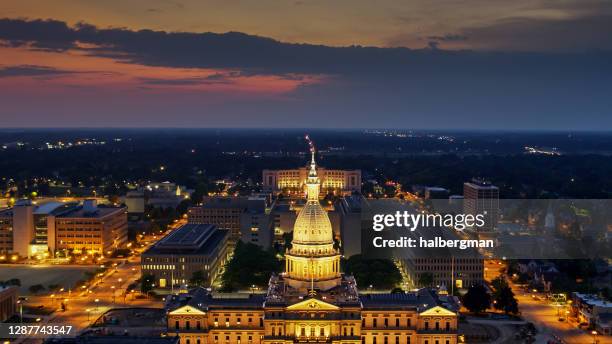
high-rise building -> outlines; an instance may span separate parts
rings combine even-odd
[[[185,224],[172,232],[160,240],[141,255],[141,266],[143,276],[149,274],[154,276],[155,286],[159,288],[169,288],[189,285],[196,272],[201,272],[201,276],[205,281],[205,285],[210,286],[226,261],[228,253],[228,244],[229,232],[225,230],[218,230],[215,225],[205,224]]]
[[[0,211],[0,255],[4,255],[4,259],[8,259],[6,255],[13,252],[13,247],[14,243],[13,238],[13,213],[12,209],[4,209]]]
[[[274,222],[269,210],[263,202],[252,202],[250,206],[241,214],[240,221],[241,241],[254,244],[260,246],[265,249],[269,249],[271,247],[274,240]]]
[[[364,207],[367,207],[367,202],[363,196],[359,195],[353,195],[355,196],[344,197],[337,201],[336,208],[340,215],[340,242],[343,255],[348,258],[354,255],[361,254],[362,236],[362,226]]]
[[[11,251],[22,257],[28,257],[30,254],[30,245],[35,238],[34,219],[33,215],[34,207],[30,201],[21,200],[23,201],[18,201],[12,209],[13,221],[12,220],[13,228],[13,248]]]
[[[306,184],[308,177],[309,171],[307,167],[289,170],[263,170],[262,174],[263,184],[263,190],[267,192],[278,193],[283,192],[300,196],[306,192]],[[361,192],[361,170],[332,170],[319,168],[318,173],[321,183],[320,192],[325,193],[333,192],[340,195],[349,195],[355,192]]]
[[[491,232],[496,228],[499,216],[499,188],[493,185],[489,182],[481,179],[474,179],[470,182],[464,183],[464,213],[475,215],[482,214],[485,218],[485,225],[475,229],[476,231],[483,232]]]
[[[169,298],[167,304],[167,334],[179,336],[182,344],[210,343],[218,344],[243,343],[258,344],[288,343],[378,344],[388,343],[457,344],[457,314],[441,305],[435,295],[428,289],[408,293],[360,295],[358,291],[355,279],[340,272],[340,254],[333,244],[333,235],[331,223],[324,208],[319,203],[319,192],[320,183],[313,157],[306,182],[307,202],[298,214],[294,227],[292,246],[286,254],[285,272],[271,277],[266,295],[239,297],[217,297],[201,288]]]

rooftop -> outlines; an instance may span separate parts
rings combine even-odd
[[[603,299],[596,295],[592,294],[586,294],[575,292],[573,293],[576,297],[581,300],[585,303],[591,306],[600,307],[604,307],[612,309],[612,302]]]
[[[199,287],[189,291],[189,293],[169,296],[166,300],[166,309],[173,310],[187,305],[205,311],[217,308],[241,308],[256,309],[263,308],[264,301],[264,295],[258,294],[252,294],[245,297],[216,297],[207,290],[201,287]]]
[[[210,224],[185,224],[161,239],[158,243],[158,247],[169,248],[197,248],[201,246],[214,234],[216,227]]]
[[[168,235],[144,252],[142,256],[151,255],[210,255],[214,250],[222,241],[227,239],[229,232],[228,230],[219,230],[214,225],[204,224],[186,224]]]
[[[341,284],[336,287],[326,291],[317,291],[316,297],[328,303],[339,305],[359,305],[359,296],[355,279],[351,276],[342,276]],[[290,287],[284,280],[282,275],[273,275],[270,280],[268,291],[266,297],[266,305],[290,305],[302,301],[305,297],[304,292]]]
[[[82,206],[77,206],[70,210],[63,213],[57,215],[58,218],[101,218],[117,212],[124,212],[127,208],[123,206],[116,207],[106,206],[97,206],[94,211],[89,211]]]
[[[13,208],[3,208],[5,209],[0,209],[0,217],[12,217],[13,212],[12,209]]]

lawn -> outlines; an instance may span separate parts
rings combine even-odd
[[[62,266],[50,265],[40,266],[30,265],[18,266],[14,265],[6,266],[0,265],[0,281],[3,281],[15,278],[21,280],[20,295],[27,295],[31,293],[27,289],[32,285],[41,284],[46,288],[50,285],[56,284],[67,289],[74,287],[75,282],[84,278],[84,272],[90,270],[95,270],[95,267],[87,266]]]

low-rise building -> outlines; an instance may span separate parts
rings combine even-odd
[[[90,254],[108,254],[117,249],[124,248],[127,243],[127,208],[123,206],[118,207],[112,206],[98,206],[95,200],[85,200],[83,205],[72,208],[55,216],[55,222],[54,235],[49,235],[55,237],[53,251],[66,251],[79,252]]]
[[[106,206],[98,206],[96,200],[88,199],[81,204],[77,202],[58,202],[54,201],[36,204],[28,200],[19,200],[13,208],[0,211],[0,252],[24,257],[41,259],[54,256],[58,251],[66,253],[71,252],[94,254],[106,254],[110,251],[124,247],[127,243],[127,222],[126,207]]]
[[[228,249],[229,231],[218,229],[215,225],[207,224],[185,224],[172,232],[160,240],[141,255],[141,268],[143,276],[152,275],[155,280],[155,286],[159,288],[172,288],[176,286],[182,287],[190,284],[195,272],[200,272],[205,285],[209,286],[219,274],[228,257]]]
[[[122,200],[128,208],[128,212],[135,215],[144,213],[147,206],[158,208],[175,208],[184,200],[189,198],[193,192],[193,190],[187,188],[168,181],[163,182],[153,182],[146,185],[139,186],[126,193]]]
[[[8,287],[0,287],[0,322],[4,322],[16,314],[17,310],[17,288],[12,286]]]
[[[580,323],[586,323],[601,334],[612,335],[612,330],[610,322],[612,315],[612,303],[596,295],[573,292],[572,295],[572,312],[577,318]]]

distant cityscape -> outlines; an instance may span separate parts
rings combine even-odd
[[[166,343],[283,343],[450,344],[483,342],[530,343],[555,340],[567,343],[605,343],[612,334],[612,270],[611,266],[612,222],[604,204],[612,191],[607,147],[596,154],[583,155],[603,141],[612,142],[612,136],[581,134],[582,154],[567,146],[568,135],[551,134],[538,142],[529,134],[418,133],[409,131],[371,130],[348,133],[312,132],[305,137],[297,132],[267,131],[252,133],[204,130],[200,139],[191,130],[169,133],[127,132],[120,139],[102,131],[96,138],[78,139],[79,132],[1,132],[0,171],[0,320],[7,323],[72,324],[79,330],[77,339],[46,339],[50,342],[99,340],[121,335],[124,341],[146,338]],[[422,212],[444,209],[470,214],[486,213],[486,226],[448,234],[454,237],[493,238],[501,248],[496,251],[469,250],[459,255],[446,251],[418,252],[386,258],[370,258],[364,248],[364,228],[370,210],[379,207],[406,207]],[[540,179],[517,181],[513,170],[497,165],[501,162],[538,169]],[[509,208],[506,199],[538,201]],[[571,206],[559,206],[546,200],[573,199]],[[558,251],[576,253],[576,259],[559,259]],[[600,199],[592,208],[579,199]],[[575,164],[587,161],[593,168],[587,171]],[[573,250],[560,245],[578,241]],[[371,140],[382,142],[374,152]],[[26,136],[25,140],[9,141],[16,136]],[[37,342],[21,338],[16,343]]]

